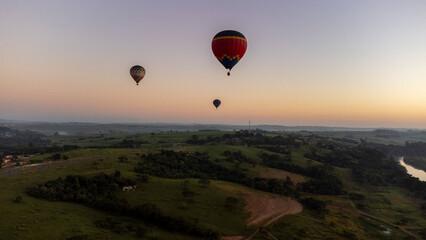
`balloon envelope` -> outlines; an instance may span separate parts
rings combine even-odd
[[[134,65],[130,70],[130,74],[134,80],[137,84],[144,78],[146,72],[144,68],[138,65]]]
[[[216,109],[220,106],[221,102],[219,99],[216,99],[213,101],[213,105],[217,108]]]
[[[244,35],[238,31],[230,30],[226,30],[220,32],[215,35],[212,41],[212,50],[215,56],[224,67],[230,71],[241,59],[244,55],[246,51],[247,47],[247,41]]]

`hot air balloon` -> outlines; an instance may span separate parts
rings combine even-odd
[[[216,99],[213,101],[213,105],[217,108],[216,109],[220,106],[221,102],[219,99]]]
[[[215,35],[212,41],[212,50],[214,54],[219,61],[228,71],[227,75],[229,76],[231,70],[241,59],[244,55],[246,51],[247,45],[247,41],[244,35],[238,31],[230,30],[226,30],[220,32]]]
[[[139,84],[139,83],[144,77],[146,72],[144,68],[138,65],[134,65],[130,70],[130,74],[134,80],[137,84],[138,86]]]

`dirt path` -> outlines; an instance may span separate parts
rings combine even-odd
[[[227,237],[222,237],[221,240],[244,240],[244,237],[242,236],[225,236]]]
[[[61,166],[73,164],[83,162],[92,162],[97,160],[99,160],[95,158],[89,159],[85,158],[77,159],[79,158],[75,159],[55,161],[44,162],[26,165],[15,167],[9,167],[0,171],[0,177],[3,177],[21,173],[29,170],[40,171],[45,169],[58,167]]]
[[[271,224],[285,215],[294,214],[300,213],[303,209],[302,205],[296,201],[289,198],[285,198],[281,196],[275,196],[264,194],[258,193],[242,187],[219,186],[229,191],[236,193],[241,196],[246,200],[246,205],[244,210],[250,214],[249,218],[246,219],[246,226],[256,226],[256,230],[249,237],[244,238],[248,240],[253,238],[258,232],[260,227],[265,227]],[[243,236],[232,236],[235,238],[223,237],[222,239],[224,240],[245,239],[241,237]]]
[[[257,225],[266,226],[277,220],[283,216],[291,214],[296,214],[302,211],[303,209],[302,205],[296,201],[292,199],[283,197],[278,195],[274,196],[260,193],[241,187],[221,186],[224,189],[235,193],[241,196],[245,199],[246,203],[244,210],[249,213],[250,213],[250,217],[246,221],[246,226],[253,226]]]
[[[30,164],[22,166],[12,167],[5,168],[4,170],[0,172],[0,177],[12,175],[20,173],[28,169],[42,169],[49,166],[45,166],[49,164],[49,163],[50,162],[42,162],[40,163]]]
[[[266,233],[268,237],[269,237],[274,240],[280,240],[274,236],[274,235],[269,232],[265,230]]]
[[[247,226],[261,225],[264,226],[270,225],[273,222],[285,215],[292,214],[300,213],[303,209],[302,205],[296,201],[291,199],[285,199],[281,197],[265,196],[260,195],[250,191],[240,192],[240,193],[247,202],[247,204],[244,210],[250,213],[250,217],[246,221]]]
[[[296,214],[302,211],[303,209],[302,205],[296,201],[291,199],[287,199],[278,196],[264,195],[249,190],[244,188],[238,188],[230,186],[220,186],[225,189],[236,193],[242,196],[247,202],[244,210],[250,213],[250,217],[246,221],[246,226],[257,226],[255,231],[251,235],[246,238],[241,236],[225,237],[221,238],[224,240],[251,240],[259,231],[261,227],[266,227],[282,217],[291,214]],[[400,226],[360,210],[356,209],[353,203],[349,201],[349,203],[352,208],[347,208],[338,206],[328,205],[327,208],[350,212],[356,212],[382,222],[390,226],[397,228],[416,239],[421,240],[423,239],[406,229],[421,229],[420,227]],[[269,238],[276,240],[277,238],[269,232],[263,229]],[[304,215],[297,215],[317,222],[321,222],[320,221]]]

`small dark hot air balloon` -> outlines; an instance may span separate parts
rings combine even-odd
[[[247,47],[247,41],[244,35],[238,31],[230,30],[222,31],[215,35],[212,41],[212,50],[215,56],[219,61],[228,71],[227,75],[229,76],[231,70],[241,59],[244,55],[246,51]]]
[[[134,65],[130,70],[130,74],[134,80],[137,84],[138,86],[139,84],[139,83],[144,77],[146,72],[144,68],[138,65]]]
[[[219,99],[215,99],[213,102],[213,104],[216,108],[216,109],[221,105],[221,101]]]

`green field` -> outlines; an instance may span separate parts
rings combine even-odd
[[[243,162],[239,165],[249,177],[255,178],[270,168],[262,165],[261,153],[275,154],[283,158],[287,154],[275,153],[260,148],[243,145],[212,144],[192,145],[185,142],[195,134],[201,139],[205,139],[209,136],[223,136],[224,132],[183,132],[173,133],[102,136],[93,135],[75,136],[57,136],[49,138],[55,145],[108,146],[120,142],[124,139],[143,140],[150,143],[140,147],[127,149],[123,148],[85,148],[60,153],[69,157],[67,160],[50,161],[52,153],[35,156],[32,161],[46,164],[33,167],[18,167],[12,174],[6,169],[0,170],[0,232],[7,235],[9,239],[67,239],[73,237],[80,239],[199,239],[193,236],[172,233],[146,222],[141,221],[128,216],[117,216],[76,203],[64,202],[51,202],[29,196],[24,192],[28,187],[69,175],[92,176],[101,172],[108,174],[120,171],[122,177],[137,181],[136,191],[119,191],[118,196],[127,200],[131,206],[147,203],[153,203],[164,212],[171,216],[179,216],[191,222],[197,222],[201,226],[218,232],[223,236],[249,236],[256,228],[245,226],[245,221],[250,214],[243,209],[246,203],[242,195],[223,186],[247,189],[239,184],[214,180],[208,185],[200,184],[197,178],[173,179],[150,176],[148,182],[141,181],[141,176],[133,170],[143,154],[154,153],[161,149],[190,152],[206,152],[212,161],[227,168],[234,168],[235,162],[226,161],[223,151],[240,152],[248,158],[253,160],[253,164]],[[386,223],[420,229],[426,226],[425,212],[420,209],[419,204],[420,200],[412,196],[404,189],[392,186],[362,186],[351,179],[351,169],[334,166],[332,173],[342,181],[346,194],[336,195],[323,195],[301,192],[300,198],[312,197],[323,201],[328,205],[326,213],[319,213],[306,209],[296,215],[287,215],[279,219],[267,227],[262,227],[253,239],[267,239],[269,233],[279,239],[390,239],[412,239],[410,235]],[[304,156],[316,144],[312,143],[298,147],[289,147],[291,164],[302,167],[319,166],[324,164]],[[121,224],[121,233],[97,227],[94,222],[109,218]],[[189,203],[182,194],[183,189],[188,189],[194,193]],[[227,198],[234,198],[238,200],[231,210],[225,204]],[[348,193],[358,193],[365,197],[361,200],[350,200]],[[142,238],[134,232],[135,225],[147,230]],[[330,150],[320,149],[318,154],[327,154]],[[22,202],[14,202],[17,196],[22,196]],[[127,157],[126,162],[120,162],[118,157]],[[373,215],[373,220],[359,211]],[[412,230],[418,236],[423,233]],[[389,230],[391,235],[384,233]]]

